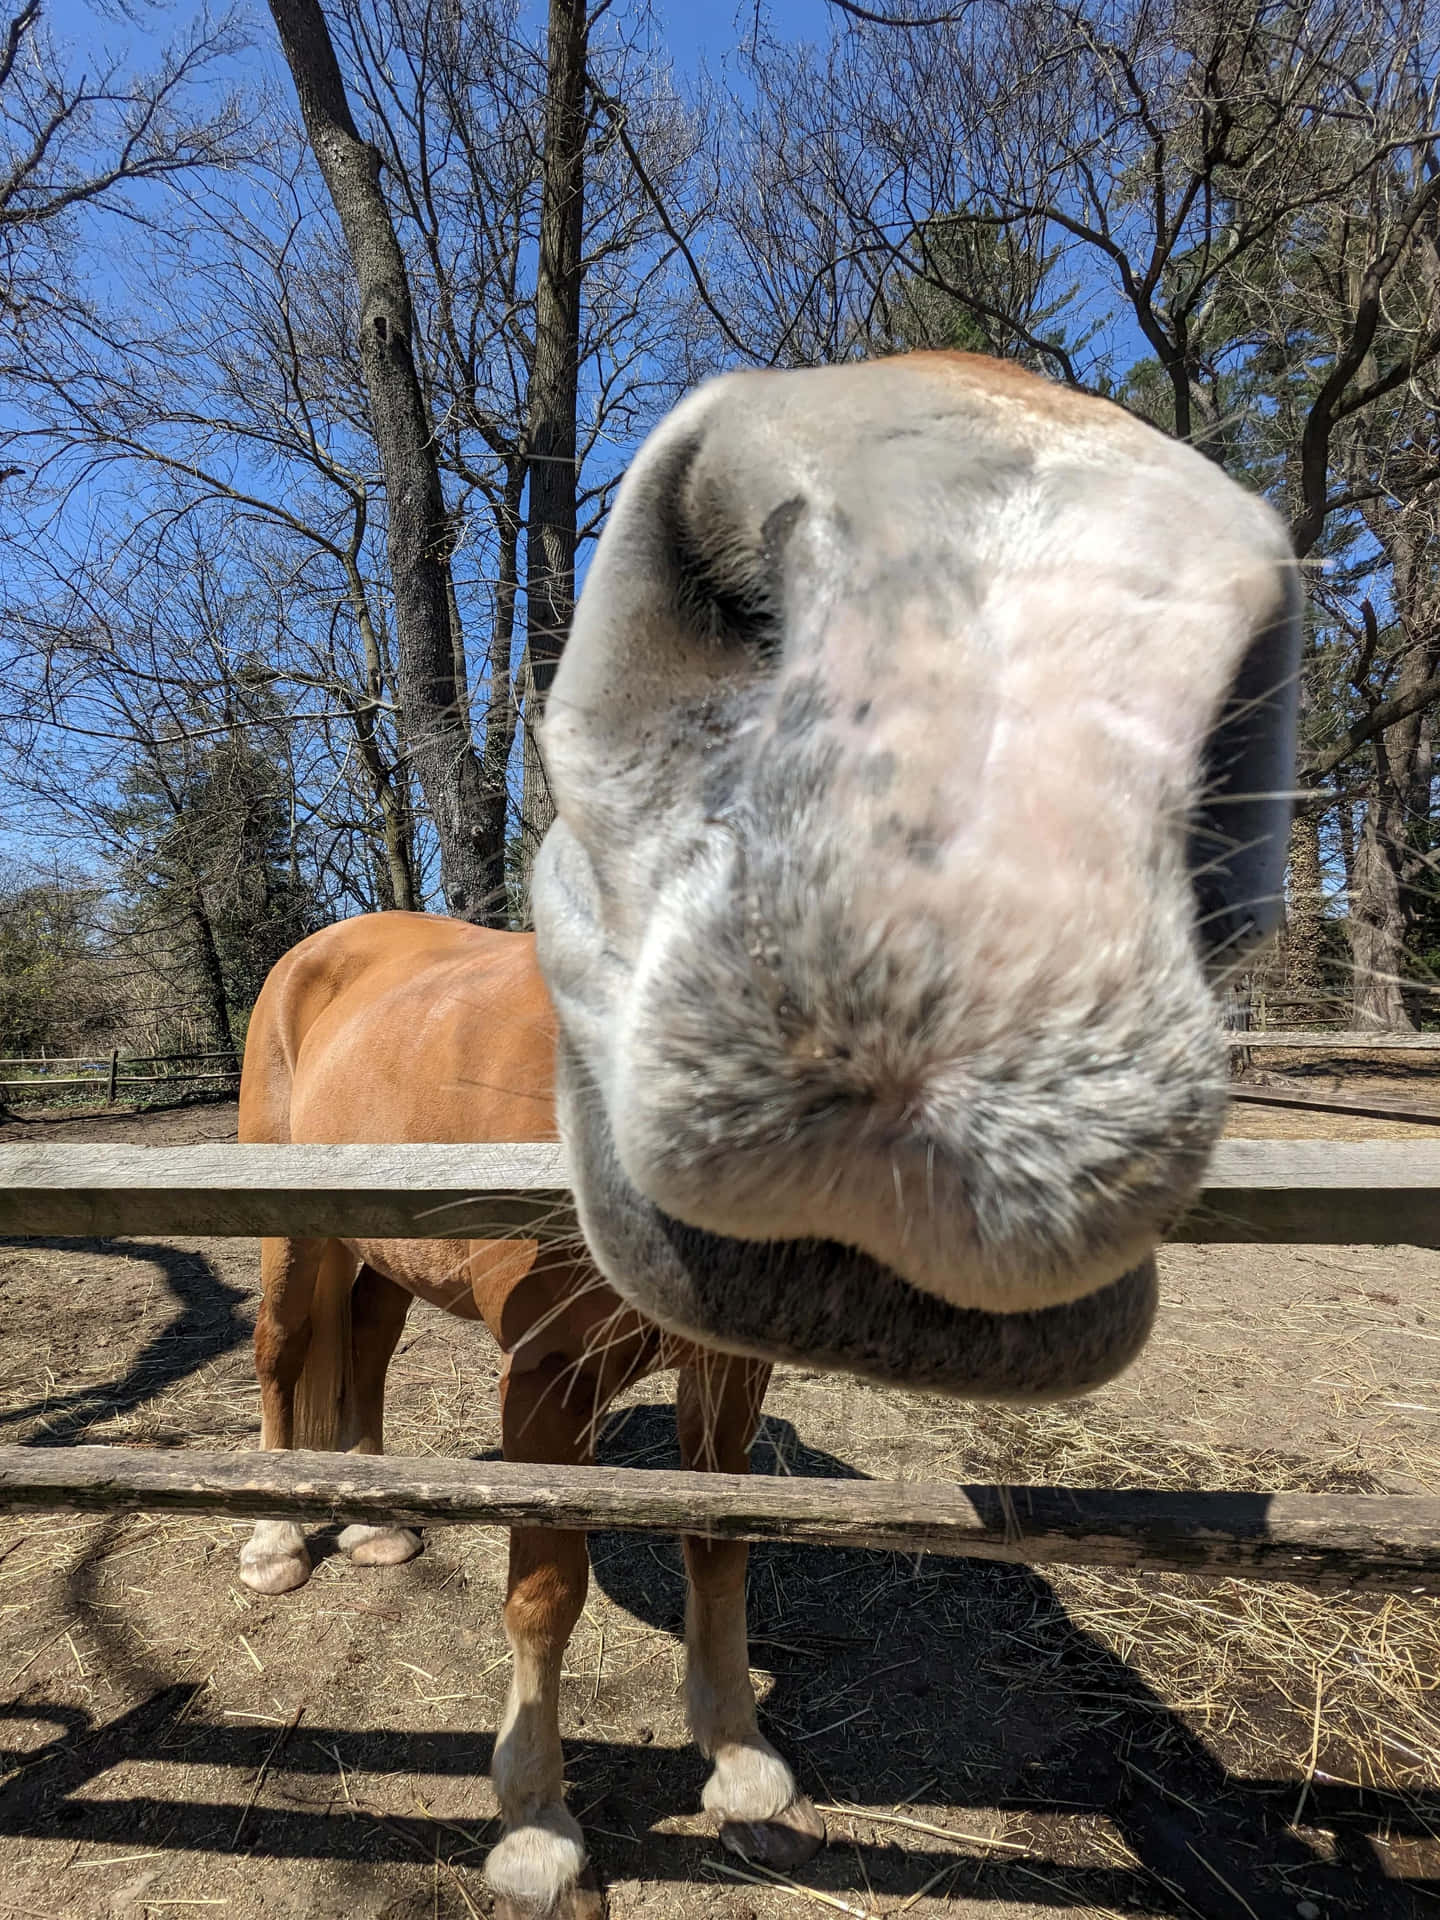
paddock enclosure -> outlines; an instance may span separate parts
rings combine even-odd
[[[591,1602],[570,1649],[563,1707],[570,1803],[582,1817],[616,1915],[1088,1913],[1421,1914],[1440,1898],[1440,1629],[1435,1602],[1395,1572],[1397,1591],[1344,1594],[1261,1580],[769,1542],[754,1552],[751,1651],[769,1727],[826,1813],[832,1845],[789,1887],[722,1860],[696,1812],[704,1766],[688,1747],[679,1700],[680,1556],[663,1534],[598,1532]],[[307,1589],[274,1601],[245,1593],[234,1574],[247,1523],[163,1510],[151,1479],[152,1507],[136,1513],[13,1512],[0,1521],[0,1666],[9,1750],[0,1798],[0,1913],[483,1914],[482,1858],[495,1833],[485,1768],[504,1689],[504,1535],[488,1525],[435,1528],[414,1565],[367,1573],[326,1557]],[[1082,1404],[1030,1410],[965,1406],[781,1368],[766,1406],[757,1507],[834,1513],[847,1504],[814,1480],[864,1476],[911,1486],[920,1509],[926,1483],[1226,1492],[1281,1515],[1264,1494],[1320,1495],[1331,1515],[1440,1492],[1440,1251],[1383,1240],[1440,1238],[1434,1134],[1401,1121],[1260,1107],[1236,1111],[1235,1179],[1164,1258],[1162,1322],[1137,1368]],[[104,1240],[9,1236],[0,1248],[0,1439],[26,1444],[26,1472],[52,1483],[74,1467],[57,1450],[82,1441],[130,1450],[136,1473],[186,1473],[179,1449],[232,1455],[253,1445],[257,1421],[247,1339],[257,1281],[253,1245],[183,1216],[178,1198],[160,1239],[115,1216]],[[478,1330],[417,1309],[393,1366],[390,1438],[394,1473],[442,1483],[448,1457],[496,1480],[495,1353]],[[1310,1151],[1335,1177],[1304,1199],[1307,1245],[1264,1246],[1243,1211],[1275,1142],[1307,1132],[1401,1143],[1410,1183],[1374,1191],[1379,1161]],[[648,1382],[609,1423],[599,1452],[606,1469],[675,1465],[673,1418]],[[226,1138],[229,1109],[97,1118],[87,1131],[117,1145]],[[1359,1091],[1426,1102],[1430,1060],[1381,1065]],[[5,1128],[34,1167],[87,1122]],[[1000,1551],[1027,1516],[979,1511]],[[85,1155],[87,1192],[104,1185],[105,1154]],[[879,1497],[857,1484],[851,1511]]]

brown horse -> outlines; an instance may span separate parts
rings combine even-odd
[[[587,1460],[598,1421],[621,1388],[657,1370],[676,1368],[681,1458],[696,1470],[744,1472],[770,1369],[761,1361],[725,1358],[665,1334],[624,1304],[601,1278],[578,1239],[562,1249],[512,1241],[266,1239],[262,1243],[262,1301],[254,1334],[264,1447],[382,1452],[384,1378],[413,1297],[485,1323],[504,1355],[500,1383],[503,1449],[508,1460],[570,1464]],[[392,913],[344,921],[302,942],[273,969],[252,1014],[240,1100],[240,1140],[279,1143],[532,1141],[555,1138],[553,1021],[531,938],[424,915]],[[558,1697],[563,1652],[585,1600],[589,1568],[584,1535],[576,1531],[512,1529],[505,1619],[515,1667],[492,1770],[506,1831],[486,1865],[501,1915],[600,1913],[578,1826],[564,1805]],[[819,1818],[757,1726],[747,1649],[744,1545],[687,1538],[687,1706],[694,1737],[714,1766],[703,1799],[731,1849],[782,1867],[808,1857],[824,1835]],[[311,1569],[301,1532],[292,1522],[259,1522],[242,1555],[242,1580],[260,1592],[280,1594],[305,1582]],[[410,1529],[348,1526],[340,1546],[357,1564],[395,1564],[420,1550]]]
[[[921,354],[871,365],[725,376],[685,401],[650,437],[618,490],[548,702],[540,738],[556,813],[532,880],[541,980],[530,941],[399,915],[337,927],[300,947],[266,984],[247,1049],[243,1137],[262,1140],[519,1140],[564,1133],[584,1243],[560,1261],[532,1246],[270,1242],[257,1341],[267,1443],[378,1447],[384,1370],[412,1293],[484,1318],[504,1350],[504,1444],[514,1458],[577,1460],[612,1393],[657,1365],[679,1366],[681,1444],[693,1465],[740,1467],[771,1360],[784,1357],[959,1394],[1032,1399],[1085,1390],[1119,1370],[1145,1341],[1156,1299],[1154,1245],[1194,1195],[1226,1110],[1226,1066],[1212,986],[1280,916],[1292,777],[1300,605],[1294,563],[1275,515],[1201,456],[1114,407],[974,355]],[[489,1862],[504,1913],[590,1914],[582,1839],[564,1807],[555,1702],[560,1656],[586,1587],[582,1538],[517,1532],[506,1617],[517,1661],[494,1773],[508,1830]],[[730,1843],[775,1864],[805,1857],[820,1825],[757,1728],[746,1668],[742,1549],[687,1542],[690,1724],[716,1764],[705,1795]],[[308,1571],[297,1530],[267,1522],[246,1551],[250,1583],[280,1592]],[[406,1531],[349,1529],[342,1542],[356,1559],[401,1559],[416,1547]]]

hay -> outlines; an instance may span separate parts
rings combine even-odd
[[[1430,1597],[1319,1594],[1294,1586],[1231,1579],[1202,1583],[1185,1576],[1055,1568],[1046,1574],[1075,1625],[1092,1636],[1212,1739],[1223,1734],[1229,1764],[1357,1785],[1418,1791],[1440,1789],[1440,1609]],[[1385,1482],[1368,1468],[1356,1443],[1311,1460],[1281,1451],[1181,1438],[1104,1401],[1041,1408],[952,1407],[933,1422],[969,1478],[1002,1482],[1314,1493],[1382,1491]],[[1440,1453],[1409,1449],[1406,1460],[1418,1479],[1440,1486]],[[1296,1745],[1276,1751],[1277,1717],[1297,1725]]]

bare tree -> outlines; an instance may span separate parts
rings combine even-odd
[[[581,328],[589,18],[589,0],[549,0],[546,102],[533,357],[529,386],[529,489],[527,543],[528,678],[524,770],[525,875],[535,848],[554,815],[533,733],[563,649],[574,608],[577,535],[577,415]]]
[[[89,501],[105,501],[104,541],[134,569],[171,566],[172,529],[193,515],[226,529],[220,550],[235,587],[265,606],[271,623],[266,665],[313,771],[315,813],[336,852],[319,855],[338,897],[358,906],[422,905],[435,841],[426,809],[411,807],[412,720],[401,679],[400,598],[386,554],[390,490],[375,430],[362,293],[334,196],[316,186],[303,139],[273,110],[264,122],[265,157],[232,192],[214,187],[147,234],[128,284],[128,311],[111,301],[105,330],[26,368],[28,432],[38,475],[15,535],[29,571],[83,581],[90,561],[83,524]],[[480,914],[502,923],[525,909],[514,869],[538,839],[511,763],[528,675],[525,626],[538,617],[559,638],[568,622],[526,606],[527,522],[527,483],[546,463],[530,459],[536,421],[570,421],[562,496],[569,504],[570,595],[576,547],[595,532],[631,444],[673,397],[680,378],[669,340],[684,334],[667,276],[671,245],[603,117],[581,119],[590,182],[577,257],[570,234],[569,310],[550,326],[573,330],[569,395],[535,383],[548,78],[547,46],[521,30],[508,0],[456,12],[439,1],[341,0],[333,17],[334,46],[377,173],[409,304],[409,360],[443,500],[445,632],[458,729],[481,777],[465,797],[466,850],[483,879]],[[668,189],[696,152],[691,119],[657,79],[640,42],[612,32],[587,55],[607,98],[624,100],[635,149]],[[350,841],[370,848],[371,881],[340,848]],[[549,577],[531,554],[531,579]]]
[[[498,897],[508,848],[511,910],[523,916],[528,863],[549,820],[549,805],[531,728],[571,619],[577,549],[595,533],[630,445],[686,381],[674,343],[685,331],[667,276],[672,247],[661,218],[617,149],[608,119],[590,111],[588,100],[623,101],[634,148],[668,193],[695,160],[696,128],[628,29],[591,44],[586,9],[565,9],[539,43],[526,36],[507,0],[458,12],[434,0],[407,7],[385,0],[347,0],[335,16],[349,83],[379,150],[398,236],[411,266],[419,368],[452,505],[452,633],[461,677],[467,646],[461,625],[489,627],[470,701],[480,740],[485,809],[477,821]],[[518,808],[507,770],[517,734],[523,747]]]
[[[214,561],[207,528],[182,525],[166,567],[140,566],[122,574],[112,554],[94,555],[88,576],[74,569],[45,602],[6,609],[0,628],[5,694],[0,723],[10,770],[9,799],[45,805],[54,839],[93,863],[98,855],[112,870],[116,900],[108,921],[111,952],[148,976],[152,992],[168,986],[176,1013],[196,1013],[212,1041],[229,1048],[243,1036],[244,1021],[269,965],[316,923],[311,838],[288,721],[258,660],[264,629],[257,607],[231,590]]]
[[[386,483],[387,540],[398,643],[398,681],[405,736],[438,834],[447,907],[460,918],[484,918],[495,906],[486,897],[487,871],[475,833],[485,797],[463,695],[457,682],[451,624],[450,526],[444,503],[433,431],[415,362],[412,305],[406,268],[380,182],[378,154],[355,128],[330,34],[317,0],[272,0],[272,9],[295,84],[312,148],[339,218],[360,292],[359,340],[372,421]]]
[[[161,568],[170,563],[169,520],[197,503],[224,503],[232,568],[250,575],[249,590],[274,608],[276,644],[269,670],[276,681],[313,691],[350,718],[351,744],[374,814],[377,847],[375,905],[413,909],[420,905],[406,769],[394,724],[394,674],[385,622],[367,554],[374,503],[372,442],[351,418],[364,410],[363,380],[352,358],[348,305],[336,285],[339,261],[328,235],[309,230],[298,178],[276,162],[263,222],[247,212],[242,197],[210,203],[203,223],[182,222],[151,255],[151,270],[171,309],[166,330],[115,364],[58,353],[30,374],[31,412],[43,414],[43,440],[82,453],[89,466],[127,473],[133,506],[144,508],[125,537],[132,563]],[[38,543],[52,559],[61,550],[59,526],[41,523]],[[336,616],[347,615],[354,651],[338,641]]]
[[[0,387],[12,401],[31,364],[51,351],[58,336],[94,325],[94,306],[74,259],[87,220],[103,219],[143,228],[159,214],[155,193],[197,173],[238,164],[252,145],[242,105],[230,91],[218,99],[202,90],[216,66],[242,46],[243,36],[230,18],[194,27],[149,74],[125,75],[116,60],[84,60],[45,31],[42,0],[26,0],[0,19]],[[25,469],[0,450],[0,483],[17,479]]]

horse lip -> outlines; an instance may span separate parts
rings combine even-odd
[[[1151,1258],[1089,1294],[1059,1305],[1011,1313],[957,1307],[913,1287],[881,1262],[838,1243],[817,1240],[770,1242],[728,1240],[687,1226],[654,1208],[654,1224],[693,1283],[691,1332],[706,1342],[772,1359],[858,1374],[888,1384],[935,1390],[957,1397],[1033,1401],[1066,1397],[1091,1390],[1121,1371],[1140,1352],[1151,1330],[1159,1296],[1155,1265]]]

